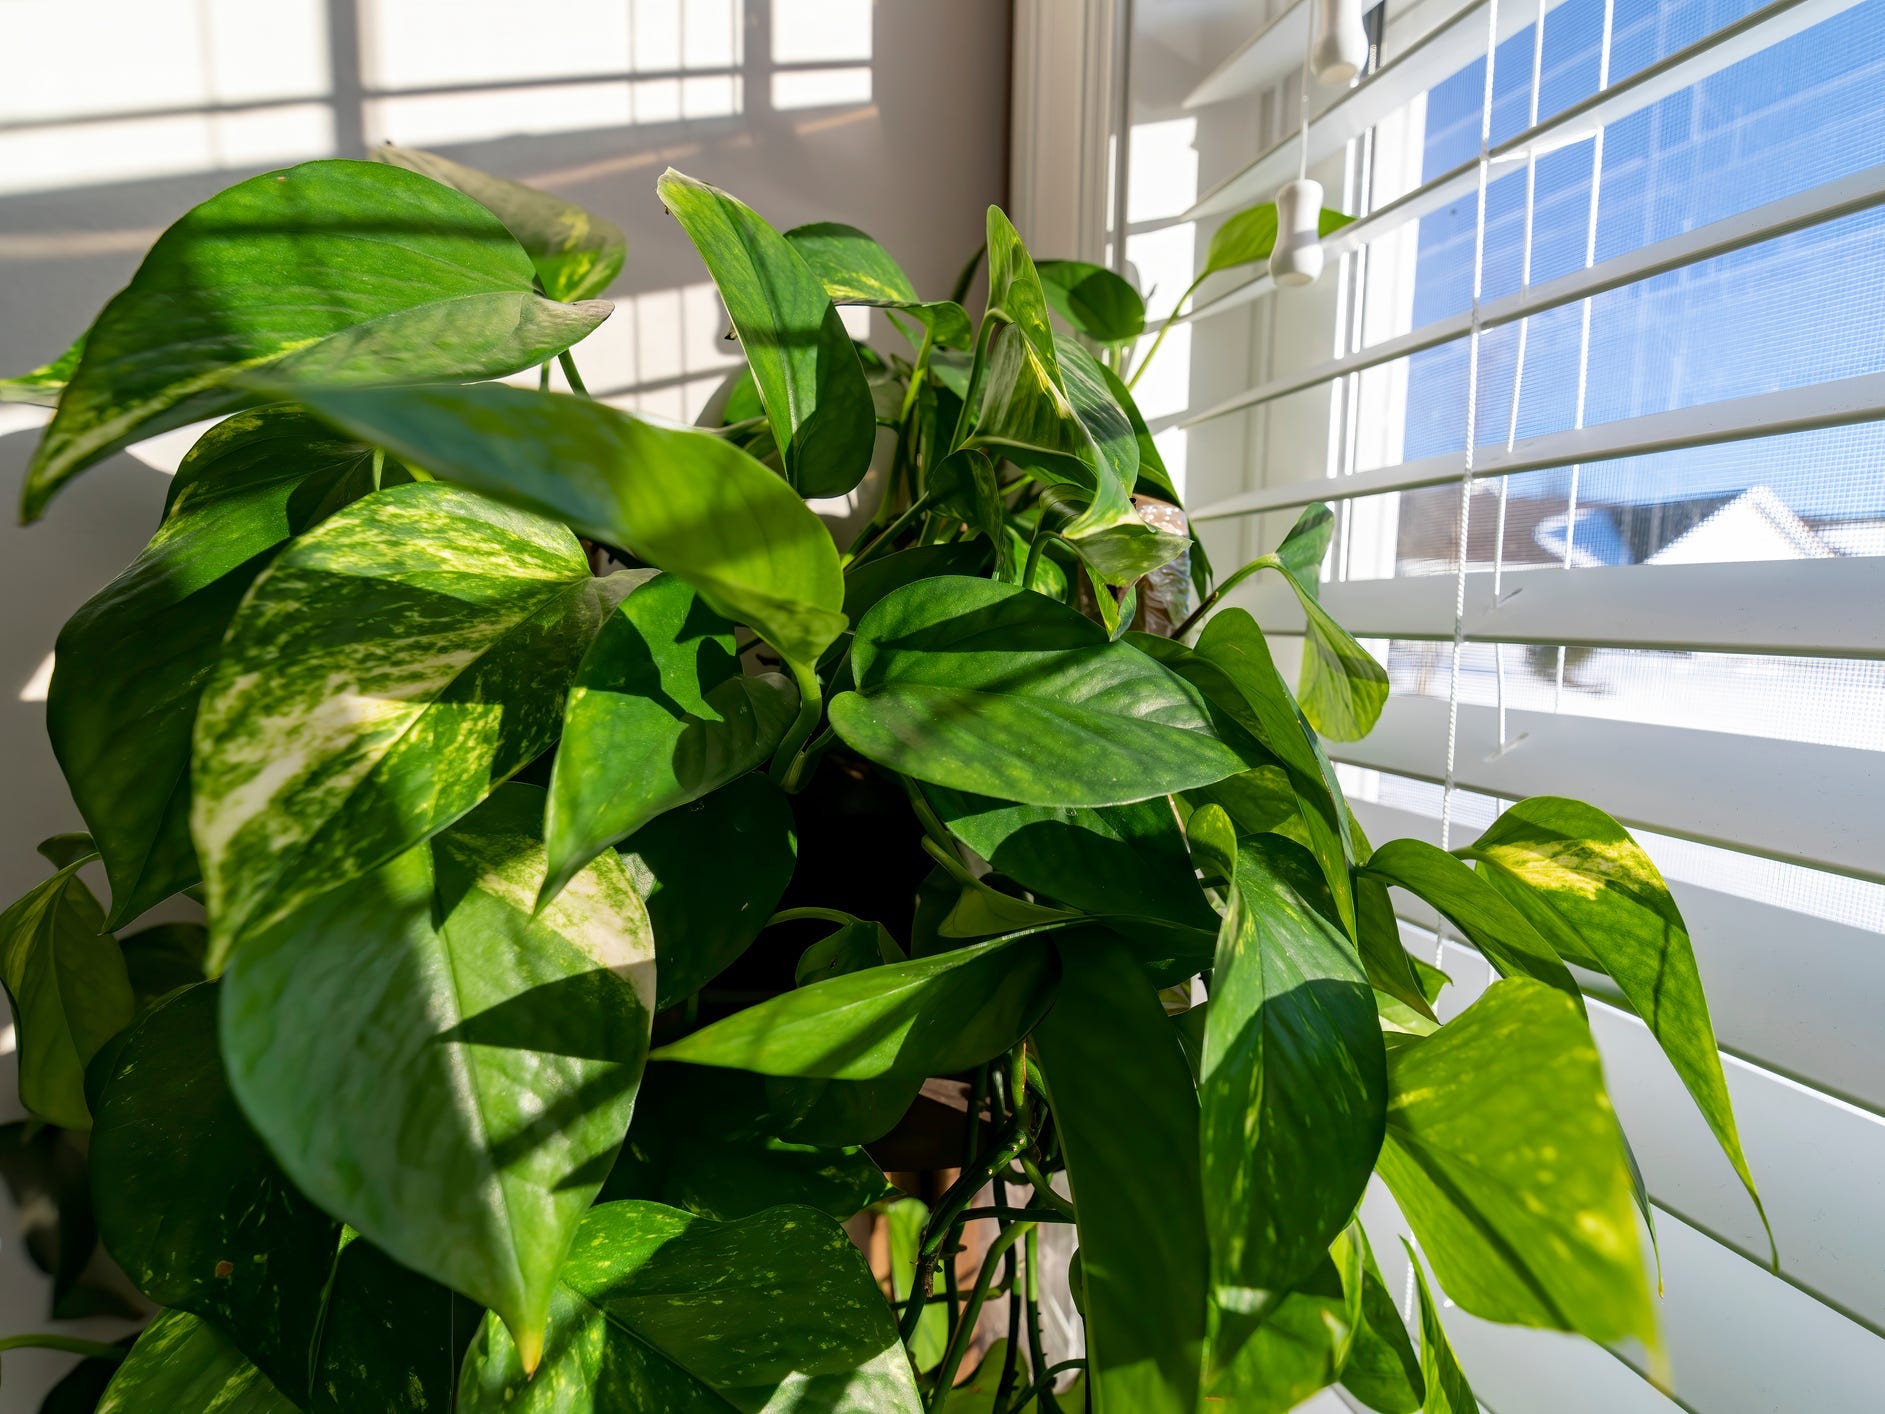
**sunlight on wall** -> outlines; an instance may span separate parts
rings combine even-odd
[[[872,56],[871,0],[772,0],[772,59],[778,70],[772,75],[770,101],[775,108],[785,110],[869,102],[873,96],[869,61]],[[844,61],[858,61],[850,66],[837,67]]]
[[[1135,124],[1130,137],[1127,256],[1152,317],[1165,317],[1196,274],[1197,253],[1194,227],[1183,225],[1134,234],[1132,226],[1170,218],[1190,208],[1198,193],[1198,156],[1195,144],[1197,120],[1184,118]],[[1155,361],[1133,391],[1141,411],[1149,419],[1182,410],[1190,400],[1192,331],[1187,324],[1173,328]],[[1184,432],[1174,429],[1159,433],[1155,440],[1176,488],[1184,493],[1188,438]],[[1135,354],[1142,359],[1151,343],[1144,339]]]

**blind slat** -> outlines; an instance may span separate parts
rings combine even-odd
[[[1460,705],[1455,780],[1462,788],[1511,799],[1546,793],[1593,800],[1626,824],[1873,881],[1885,881],[1885,853],[1877,827],[1879,801],[1885,798],[1885,753],[1725,733],[1520,710],[1509,711],[1506,741],[1501,745],[1497,711],[1490,706]],[[1374,731],[1361,741],[1326,743],[1334,760],[1436,783],[1445,777],[1448,707],[1442,699],[1391,697]]]
[[[1553,467],[1630,457],[1885,419],[1885,373],[1871,373],[1802,387],[1723,400],[1519,440],[1510,447],[1480,447],[1475,454],[1475,480]],[[1190,519],[1202,522],[1355,497],[1455,483],[1463,478],[1463,457],[1458,453],[1419,459],[1342,476],[1258,488],[1193,510]]]
[[[1489,570],[1467,574],[1464,636],[1468,641],[1852,658],[1885,658],[1885,557],[1848,557],[1742,563],[1645,565],[1564,570],[1533,568],[1505,573],[1498,602]],[[1321,587],[1320,601],[1343,627],[1361,638],[1449,640],[1454,636],[1457,580],[1453,574],[1332,582]],[[1272,576],[1232,598],[1270,631],[1299,636],[1306,626],[1300,602]]]
[[[1791,195],[1481,304],[1478,311],[1479,328],[1491,328],[1885,203],[1885,164],[1879,164]],[[1473,312],[1467,309],[1365,348],[1255,386],[1203,410],[1160,420],[1154,430],[1173,425],[1186,428],[1328,382],[1349,373],[1370,368],[1467,336],[1473,325]]]
[[[1186,96],[1181,107],[1190,110],[1248,94],[1277,81],[1301,65],[1308,38],[1309,0],[1298,0],[1256,33],[1206,76]]]

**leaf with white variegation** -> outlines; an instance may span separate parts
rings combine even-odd
[[[416,483],[382,492],[334,516],[279,555],[239,609],[201,704],[195,727],[192,830],[204,871],[212,934],[212,968],[220,965],[241,937],[393,858],[460,817],[556,739],[567,685],[601,622],[635,581],[631,576],[595,579],[578,541],[566,528],[441,483]]]
[[[563,305],[535,293],[531,258],[492,213],[472,199],[415,173],[372,161],[323,160],[261,175],[223,191],[189,212],[159,238],[128,285],[99,315],[28,472],[23,497],[24,518],[35,519],[62,483],[116,450],[157,433],[269,400],[252,375],[333,383],[400,383],[496,377],[533,366],[583,338],[610,312],[603,302]]]
[[[731,1409],[760,1414],[828,1414],[841,1410],[889,1414],[920,1414],[923,1405],[891,1314],[862,1256],[835,1221],[811,1208],[782,1205],[737,1222],[719,1223],[647,1201],[600,1204],[585,1217],[555,1290],[544,1365],[534,1374],[498,1321],[487,1319],[466,1358],[458,1407],[468,1414],[610,1414],[628,1410],[697,1411]]]
[[[119,926],[202,877],[189,831],[191,735],[200,697],[221,653],[223,638],[242,598],[281,544],[375,488],[372,449],[340,437],[298,409],[276,406],[236,415],[210,429],[187,454],[170,486],[165,520],[137,560],[70,618],[59,635],[47,705],[47,729],[75,801],[96,839],[112,889],[110,925]],[[380,467],[381,485],[409,480],[396,462]]]
[[[830,298],[837,304],[880,308],[907,314],[921,322],[933,343],[945,347],[967,347],[972,335],[970,321],[960,305],[952,301],[923,301],[902,269],[874,239],[859,229],[833,221],[798,226],[785,232],[785,238],[821,280]]]
[[[732,626],[706,605],[684,579],[660,574],[625,597],[597,634],[571,685],[552,778],[547,834],[551,865],[542,896],[552,898],[575,872],[601,851],[664,812],[707,794],[769,758],[797,711],[797,691],[779,674],[745,675],[741,670]]]
[[[244,1112],[299,1189],[404,1264],[492,1308],[510,1328],[532,1367],[541,1349],[557,1274],[583,1213],[600,1187],[626,1132],[647,1048],[653,999],[653,946],[646,913],[618,859],[605,853],[540,913],[532,913],[546,863],[540,840],[543,791],[510,784],[456,826],[376,871],[311,901],[244,944],[222,984],[222,1044],[229,1080]]]
[[[295,390],[294,397],[358,436],[394,451],[407,463],[557,520],[689,581],[722,616],[751,627],[790,660],[809,667],[843,630],[844,578],[830,532],[782,479],[720,437],[692,429],[655,426],[588,399],[492,385],[474,387],[360,391]]]

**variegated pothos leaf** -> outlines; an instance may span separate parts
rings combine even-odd
[[[239,609],[197,717],[194,741],[192,831],[204,870],[215,967],[241,938],[325,891],[371,871],[457,819],[554,741],[568,683],[597,628],[637,577],[593,578],[577,538],[566,527],[442,483],[424,482],[393,488],[346,509],[282,552]]]

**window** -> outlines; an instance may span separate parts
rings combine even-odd
[[[1743,1134],[1780,1246],[1775,1275],[1758,1220],[1639,1020],[1593,990],[1592,1021],[1657,1211],[1675,1404],[1643,1378],[1643,1352],[1598,1350],[1449,1313],[1449,1327],[1487,1407],[1505,1410],[1868,1408],[1885,1365],[1885,936],[1885,273],[1885,0],[1573,0],[1460,4],[1391,0],[1370,18],[1380,39],[1372,69],[1350,89],[1299,96],[1306,6],[1140,7],[1135,37],[1126,251],[1160,314],[1186,284],[1223,216],[1274,194],[1303,153],[1334,204],[1361,218],[1327,243],[1329,269],[1314,288],[1278,292],[1258,269],[1213,277],[1140,388],[1221,571],[1275,545],[1303,504],[1329,499],[1340,517],[1323,600],[1388,666],[1395,695],[1370,738],[1331,747],[1368,833],[1466,843],[1513,798],[1573,793],[1627,820],[1670,880],[1695,938]],[[1400,898],[1409,941],[1452,973],[1455,1009],[1487,982],[1487,966],[1413,899]],[[1272,631],[1301,630],[1301,611],[1255,581],[1241,601]],[[1385,1255],[1396,1218],[1383,1194],[1366,1209]]]

